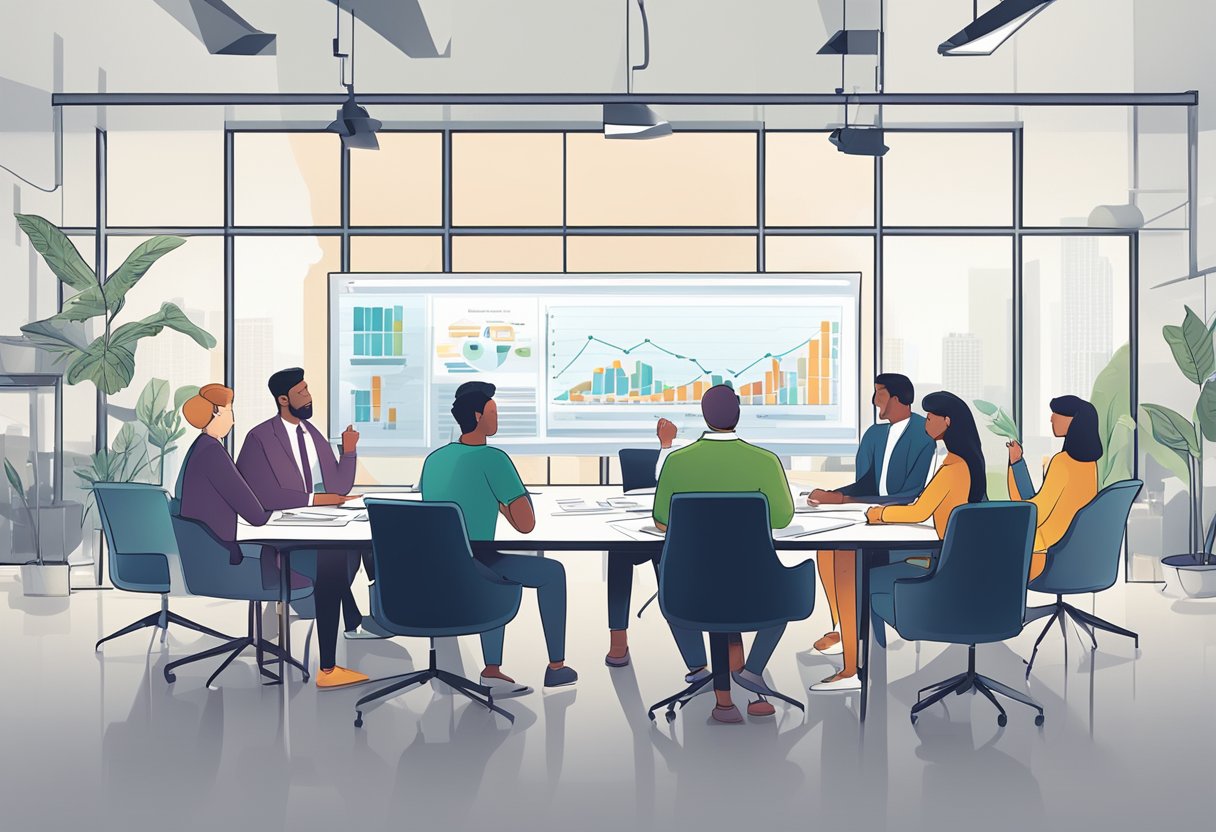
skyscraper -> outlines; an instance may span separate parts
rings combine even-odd
[[[891,372],[907,374],[905,351],[905,343],[903,338],[884,336],[883,341],[883,349],[881,365],[883,372]]]
[[[1061,387],[1054,395],[1070,394],[1089,398],[1094,380],[1113,355],[1112,335],[1113,269],[1109,260],[1099,254],[1099,239],[1095,237],[1067,237],[1062,240],[1061,300],[1062,314],[1060,368]]]
[[[946,390],[955,394],[969,403],[983,395],[983,346],[979,337],[972,333],[952,333],[942,340],[942,384]]]
[[[280,368],[275,365],[274,321],[270,318],[238,318],[235,322],[234,356],[235,368],[234,388],[235,398],[234,409],[237,413],[237,438],[242,440],[246,431],[274,413],[274,408],[267,385],[270,375]]]

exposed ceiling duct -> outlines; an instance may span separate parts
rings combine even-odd
[[[251,56],[276,54],[276,34],[263,32],[251,25],[222,0],[154,0],[158,5],[172,16],[204,44],[209,53],[217,55],[236,55]]]

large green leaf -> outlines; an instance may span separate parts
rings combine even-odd
[[[68,322],[57,317],[53,317],[21,326],[21,331],[32,343],[56,355],[58,361],[83,352],[88,348],[89,341],[81,325]]]
[[[163,303],[159,311],[139,321],[128,323],[117,328],[111,335],[111,344],[134,350],[136,342],[144,338],[155,336],[166,328],[180,332],[188,336],[201,346],[210,349],[216,345],[216,339],[204,330],[194,324],[179,307],[171,303]]]
[[[24,486],[16,470],[9,460],[5,457],[4,464],[6,476],[15,493],[24,497]]]
[[[1195,410],[1197,422],[1204,438],[1210,441],[1216,441],[1216,382],[1208,381],[1203,385]]]
[[[110,275],[105,284],[105,291],[107,303],[112,312],[121,309],[127,293],[144,275],[158,259],[179,247],[185,242],[184,238],[164,235],[154,237],[138,245],[119,267]]]
[[[153,378],[146,384],[137,401],[136,408],[137,419],[150,429],[157,421],[161,413],[165,411],[167,405],[169,390],[167,381],[157,378]]]
[[[1177,365],[1184,375],[1195,384],[1201,385],[1216,372],[1216,353],[1213,349],[1212,336],[1204,322],[1187,306],[1184,320],[1181,326],[1167,326],[1163,328],[1163,335],[1170,347]]]
[[[15,214],[17,222],[34,247],[58,278],[66,285],[79,293],[97,285],[97,280],[94,272],[85,262],[77,250],[65,234],[51,222],[37,215]]]
[[[96,387],[107,395],[112,395],[124,389],[130,384],[135,371],[134,354],[131,349],[123,345],[114,344],[112,335],[109,341],[104,337],[96,339],[87,349],[72,360],[68,367],[66,375],[67,383],[73,385],[85,380],[92,381]]]
[[[1151,430],[1154,437],[1162,444],[1180,454],[1188,454],[1193,457],[1199,457],[1199,442],[1194,425],[1182,415],[1169,408],[1153,404],[1144,404],[1143,408],[1150,418]]]
[[[186,401],[198,394],[200,387],[193,385],[187,385],[178,388],[174,395],[174,405],[173,409],[175,413],[179,412]]]
[[[141,243],[100,288],[95,284],[64,302],[61,315],[75,321],[81,321],[109,313],[116,314],[123,308],[127,293],[144,275],[159,258],[183,244],[185,239],[179,237],[159,236]]]
[[[974,406],[983,414],[989,416],[994,416],[997,411],[997,407],[995,404],[982,400],[977,399],[973,401]]]

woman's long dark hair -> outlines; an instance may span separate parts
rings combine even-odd
[[[1077,461],[1086,462],[1096,461],[1102,457],[1103,450],[1099,429],[1099,421],[1097,411],[1091,403],[1076,396],[1068,395],[1051,399],[1050,408],[1053,413],[1073,418],[1065,438],[1063,448],[1064,452]]]
[[[928,394],[921,404],[926,412],[951,419],[951,423],[943,437],[947,450],[966,461],[970,476],[969,503],[986,501],[986,468],[979,434],[974,418],[968,406],[960,397],[945,391]]]

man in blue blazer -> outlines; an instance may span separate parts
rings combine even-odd
[[[906,376],[886,372],[875,377],[873,402],[882,421],[867,429],[860,442],[856,457],[854,482],[836,490],[814,490],[807,501],[812,505],[853,503],[880,504],[910,502],[922,491],[928,479],[936,444],[925,431],[925,418],[912,412],[915,395],[914,385]],[[815,650],[828,655],[844,654],[845,668],[838,674],[811,689],[816,690],[853,690],[858,688],[856,639],[842,640],[842,632],[852,633],[855,625],[855,553],[851,551],[820,551],[817,559],[818,569],[830,606],[834,630],[815,642]]]

